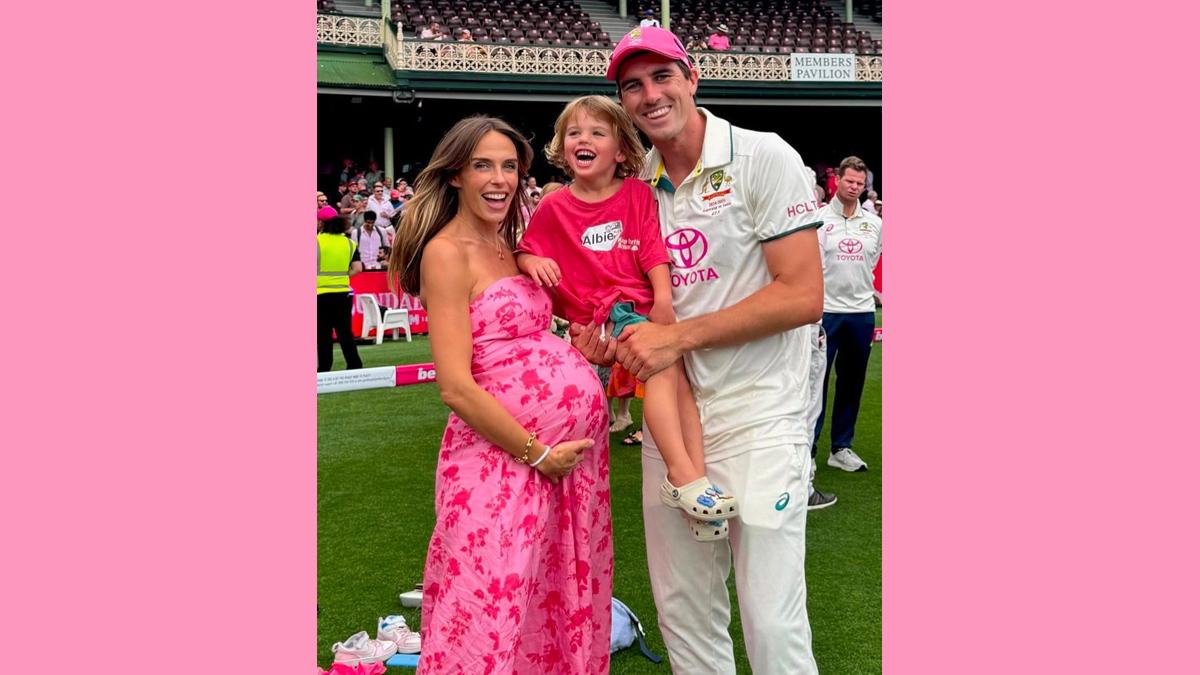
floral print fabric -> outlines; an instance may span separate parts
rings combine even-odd
[[[422,614],[422,648],[418,674],[557,674],[590,675],[608,672],[613,562],[608,463],[607,405],[594,370],[576,350],[549,332],[551,304],[546,292],[525,276],[498,279],[470,304],[473,345],[472,370],[475,380],[548,447],[566,440],[593,438],[596,444],[582,453],[583,461],[556,485],[532,468],[518,463],[452,413],[441,444],[435,488],[436,520],[426,560]]]

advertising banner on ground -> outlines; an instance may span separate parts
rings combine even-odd
[[[419,364],[401,365],[395,367],[395,386],[401,386],[415,384],[427,383],[436,381],[436,371],[432,363]]]
[[[436,382],[436,371],[432,363],[403,365],[323,372],[317,373],[317,394],[327,393],[431,383]]]
[[[317,394],[378,388],[387,388],[396,386],[396,366],[391,366],[322,372],[317,373]]]
[[[374,295],[383,313],[389,308],[408,308],[412,334],[424,334],[428,333],[426,314],[418,298],[405,294],[391,293],[388,289],[386,271],[365,271],[350,278],[350,283],[356,298],[365,294]],[[360,303],[356,300],[352,305],[352,326],[355,336],[362,337],[363,314]]]

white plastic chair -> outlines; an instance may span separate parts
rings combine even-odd
[[[381,314],[381,309],[375,297],[367,294],[357,296],[363,315],[362,337],[367,338],[373,328],[376,332],[375,344],[381,344],[387,330],[393,330],[393,339],[399,339],[399,330],[403,329],[406,336],[406,341],[411,342],[411,332],[408,309],[390,308]]]

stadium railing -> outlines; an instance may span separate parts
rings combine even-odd
[[[612,49],[421,40],[404,39],[403,34],[386,19],[354,17],[317,13],[317,42],[323,44],[348,47],[380,47],[394,70],[457,72],[506,73],[529,75],[590,76],[604,77]],[[697,51],[692,53],[703,78],[710,80],[766,81],[789,81],[791,77],[790,54]],[[866,82],[882,82],[882,57],[878,55],[855,55],[855,80]]]

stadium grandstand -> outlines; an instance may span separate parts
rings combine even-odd
[[[702,75],[697,102],[743,128],[775,131],[799,151],[807,164],[818,171],[854,154],[874,168],[874,189],[882,194],[882,176],[879,170],[882,91],[882,10],[880,0],[675,0],[622,0],[614,3],[601,0],[412,0],[382,4],[360,0],[317,0],[318,114],[318,189],[336,195],[344,159],[363,167],[374,160],[386,177],[414,179],[442,134],[463,117],[478,112],[502,116],[527,136],[538,151],[531,173],[542,183],[561,173],[540,155],[563,103],[580,94],[616,94],[604,74],[614,44],[643,19],[657,21],[686,43]],[[707,49],[706,38],[721,28],[728,37],[729,49]]]

